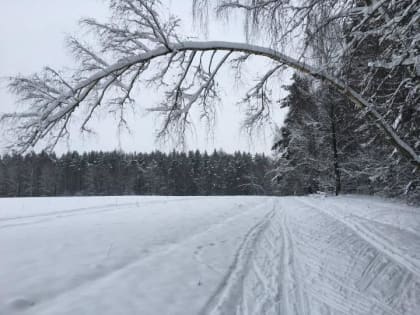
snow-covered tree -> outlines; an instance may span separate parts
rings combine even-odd
[[[406,97],[412,100],[418,100],[419,80],[419,20],[420,5],[419,1],[359,0],[342,1],[330,0],[225,0],[221,1],[193,0],[194,14],[204,20],[209,9],[215,9],[221,16],[239,12],[244,13],[245,29],[250,42],[242,43],[215,41],[192,41],[179,33],[179,21],[175,16],[163,17],[160,1],[152,0],[109,0],[113,15],[109,22],[103,23],[89,18],[81,22],[97,35],[100,46],[97,50],[75,38],[69,39],[69,44],[74,54],[80,60],[80,68],[72,73],[65,73],[49,68],[40,73],[27,77],[18,76],[11,80],[10,89],[17,94],[26,106],[20,111],[3,115],[3,121],[9,122],[15,136],[15,147],[23,152],[43,139],[47,140],[50,148],[68,134],[68,127],[77,111],[83,118],[79,129],[89,131],[89,123],[95,111],[105,108],[119,114],[121,124],[125,124],[125,109],[134,102],[131,91],[139,84],[149,84],[165,90],[165,99],[150,110],[161,115],[162,123],[159,136],[178,137],[181,141],[190,122],[190,114],[193,106],[199,108],[202,118],[212,121],[215,110],[214,102],[219,96],[217,76],[223,66],[232,66],[238,69],[255,56],[272,60],[272,65],[245,96],[244,101],[248,106],[246,121],[249,125],[259,124],[267,117],[272,100],[269,91],[277,73],[287,66],[312,76],[329,84],[359,107],[367,119],[378,125],[393,145],[416,166],[420,165],[418,138],[414,139],[412,133],[398,129],[399,118],[392,112],[383,112],[383,99],[375,97],[376,85],[369,84],[378,72],[391,73],[396,71],[404,73],[404,80],[397,86],[393,86],[386,101],[393,103],[392,96],[403,88],[407,90]],[[345,70],[353,64],[352,58],[372,35],[377,36],[378,44],[384,47],[368,64],[369,70],[359,79],[367,83],[355,86],[345,79]],[[325,43],[325,38],[332,35],[336,48],[321,62],[312,59],[311,49]],[[285,42],[297,36],[302,41],[301,49],[293,56],[284,53]],[[263,47],[252,44],[254,34],[267,32],[271,45]]]
[[[278,130],[278,136],[273,147],[277,156],[275,175],[279,194],[298,195],[309,193],[314,193],[319,190],[340,192],[340,177],[333,171],[337,169],[335,163],[334,142],[333,118],[330,114],[330,102],[324,102],[326,90],[317,90],[310,78],[293,74],[293,84],[284,88],[290,93],[283,101],[282,106],[287,107],[289,111],[284,122],[284,126]]]

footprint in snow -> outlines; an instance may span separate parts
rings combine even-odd
[[[35,302],[25,298],[17,298],[9,302],[9,306],[10,305],[12,309],[17,310],[23,310],[31,307],[36,304],[35,303]]]

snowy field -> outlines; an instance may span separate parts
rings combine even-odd
[[[103,197],[0,199],[0,314],[52,314],[142,314],[183,314],[291,314],[364,314],[368,315],[383,314],[420,314],[420,209],[372,198],[348,196],[336,198],[306,197],[271,198],[267,197]]]

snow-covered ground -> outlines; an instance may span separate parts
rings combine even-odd
[[[246,197],[103,197],[0,199],[0,314],[114,314],[183,314],[306,314],[370,314],[420,314],[420,209],[371,198],[350,196],[335,198],[313,197],[294,198]]]

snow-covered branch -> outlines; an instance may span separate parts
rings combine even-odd
[[[108,106],[110,111],[124,111],[125,105],[133,102],[131,91],[140,83],[154,84],[166,92],[164,100],[150,110],[162,114],[163,122],[159,135],[169,135],[174,133],[182,137],[188,124],[191,108],[195,105],[201,108],[204,117],[212,113],[211,104],[220,97],[217,88],[217,75],[222,67],[229,64],[228,60],[246,62],[250,55],[267,58],[274,62],[276,66],[268,70],[245,97],[251,104],[247,116],[250,124],[257,122],[265,115],[269,103],[266,85],[273,74],[283,66],[287,66],[330,84],[364,110],[369,117],[382,129],[396,147],[416,164],[420,166],[420,156],[397,132],[387,121],[370,98],[359,93],[342,78],[328,71],[329,67],[311,65],[299,59],[286,55],[276,48],[264,47],[243,43],[216,41],[183,41],[177,32],[178,20],[172,17],[163,22],[159,15],[159,2],[146,0],[111,0],[111,6],[116,14],[110,23],[102,23],[92,20],[84,20],[83,24],[92,29],[100,37],[101,49],[97,52],[75,39],[70,39],[70,45],[80,61],[80,70],[68,76],[51,69],[46,69],[43,73],[28,77],[16,77],[11,80],[10,88],[27,106],[22,112],[3,115],[3,121],[11,121],[17,136],[15,147],[22,151],[26,150],[48,136],[52,136],[50,144],[54,146],[67,132],[67,127],[76,111],[80,109],[84,116],[81,128],[85,130],[94,112],[104,106]],[[307,7],[298,7],[280,6],[289,1],[267,1],[255,1],[261,5],[257,10],[265,10],[275,3],[283,14],[287,10],[293,10],[301,19],[307,19],[322,2],[313,0]],[[360,10],[362,17],[368,20],[379,11],[372,8],[368,10]],[[223,1],[227,5],[240,6],[241,1]],[[336,8],[343,16],[344,5],[339,1]],[[263,99],[260,106],[254,102],[258,97]],[[412,20],[414,16],[406,13],[402,16]],[[145,74],[154,73],[151,79]],[[355,14],[353,9],[346,13]],[[414,66],[406,61],[404,65]],[[390,30],[387,36],[393,36]],[[398,22],[392,17],[390,21]],[[359,23],[355,29],[360,29]]]

